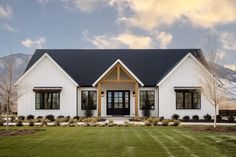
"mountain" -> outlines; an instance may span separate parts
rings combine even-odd
[[[7,75],[7,63],[12,63],[14,72],[13,73],[14,77],[13,75],[14,80],[17,80],[23,73],[28,63],[31,58],[32,55],[19,53],[20,54],[14,54],[10,55],[0,58],[0,76],[4,76],[3,77]]]
[[[213,65],[214,68],[215,66],[215,70],[218,76],[218,77],[229,80],[229,81],[234,82],[236,83],[236,71],[234,71],[230,69],[224,67],[224,66],[212,63],[209,63]]]

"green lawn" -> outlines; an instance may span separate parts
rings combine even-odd
[[[93,127],[95,128],[87,127],[43,127],[47,130],[30,135],[26,135],[6,137],[0,137],[0,156],[11,156],[34,157],[32,156],[58,157],[62,156],[69,157],[73,157],[77,156],[81,157],[85,156],[108,157],[123,156],[148,157],[180,156],[178,157],[201,156],[211,157],[226,156],[236,156],[236,133],[223,133],[197,132],[181,127]]]

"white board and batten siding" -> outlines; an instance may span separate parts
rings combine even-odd
[[[75,116],[76,114],[76,89],[77,87],[65,73],[46,55],[39,60],[39,61],[36,66],[32,67],[26,75],[27,76],[22,78],[22,79],[18,81],[17,85],[23,89],[23,95],[19,98],[18,103],[18,115],[22,115],[26,116],[30,114],[34,115],[35,116],[45,116],[51,114],[55,116],[61,115],[68,116],[66,115]],[[33,92],[33,87],[62,87],[62,89],[60,95],[60,109],[56,110],[41,110],[35,109],[35,92]]]
[[[193,115],[198,115],[200,119],[204,117],[203,116],[207,114],[214,115],[214,107],[208,100],[202,92],[201,93],[201,108],[199,109],[176,109],[176,94],[174,88],[175,87],[202,87],[201,77],[202,75],[200,71],[205,69],[201,66],[199,66],[199,63],[190,55],[188,55],[186,59],[176,67],[175,68],[171,73],[164,81],[159,84],[159,116],[164,116],[164,118],[171,118],[171,117],[174,113],[179,114],[181,119],[184,115],[189,115],[191,119]]]

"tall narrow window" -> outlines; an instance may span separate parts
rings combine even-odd
[[[35,108],[38,109],[60,109],[60,93],[58,92],[35,92]]]
[[[81,94],[81,109],[84,110],[88,109],[91,110],[96,110],[97,106],[97,92],[95,91],[82,91]]]
[[[143,90],[141,91],[140,92],[140,110],[148,109],[150,110],[154,110],[155,108],[155,91],[153,90]]]
[[[176,109],[200,109],[201,107],[201,95],[200,90],[186,89],[182,90],[184,89],[178,90],[180,89],[174,91],[176,91]]]

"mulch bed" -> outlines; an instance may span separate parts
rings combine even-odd
[[[25,135],[31,134],[42,131],[46,131],[46,129],[11,129],[7,131],[5,129],[1,129],[0,132],[0,136],[10,136]]]
[[[236,127],[226,126],[228,127],[217,126],[216,128],[207,126],[208,127],[191,127],[191,130],[196,131],[200,131],[215,132],[227,132],[236,133]]]

